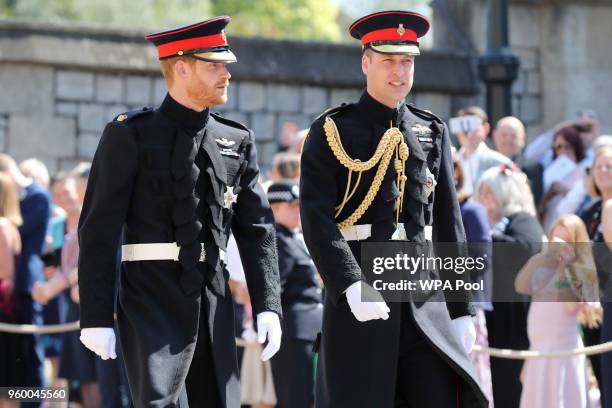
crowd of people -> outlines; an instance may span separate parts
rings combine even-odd
[[[576,119],[564,122],[527,143],[526,129],[517,117],[504,117],[492,127],[485,112],[476,106],[459,110],[458,116],[477,116],[480,126],[467,132],[457,132],[453,154],[455,183],[468,242],[487,244],[470,248],[491,253],[489,265],[475,280],[484,279],[485,289],[474,294],[478,346],[547,352],[563,351],[612,341],[612,256],[612,136],[601,135],[595,112],[582,112]],[[79,317],[79,296],[77,272],[79,249],[77,228],[91,165],[83,162],[70,171],[62,171],[50,178],[43,162],[33,158],[18,164],[8,155],[0,153],[0,321],[6,323],[44,325],[78,321]],[[307,132],[295,132],[294,136],[285,138],[263,184],[275,215],[283,312],[283,348],[269,363],[260,362],[247,286],[236,244],[230,237],[226,256],[235,308],[237,338],[244,342],[240,352],[243,404],[264,407],[311,407],[314,400],[314,371],[317,360],[312,350],[322,321],[322,284],[301,237],[299,205],[300,149]],[[77,331],[49,335],[0,333],[0,385],[5,386],[67,385],[72,403],[87,407],[122,407],[130,402],[120,353],[118,360],[101,360],[80,343]],[[472,352],[471,357],[491,407],[589,407],[599,399],[602,407],[612,407],[612,352],[523,361],[489,357],[487,353]],[[588,391],[595,388],[594,379],[599,386],[600,398]],[[18,406],[3,400],[0,407]]]

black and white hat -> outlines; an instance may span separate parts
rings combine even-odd
[[[290,180],[283,180],[274,183],[270,185],[267,192],[267,196],[270,203],[286,202],[290,202],[299,201],[299,186],[294,182]]]

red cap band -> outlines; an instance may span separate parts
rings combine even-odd
[[[203,48],[208,48],[224,46],[228,45],[226,36],[224,32],[207,36],[171,42],[162,44],[157,47],[158,51],[158,55],[160,59],[166,57],[175,55],[180,51],[186,51]]]
[[[366,45],[372,42],[379,41],[408,41],[417,42],[417,35],[415,31],[409,29],[403,28],[403,26],[398,27],[388,28],[372,31],[364,35],[361,39],[361,44]]]

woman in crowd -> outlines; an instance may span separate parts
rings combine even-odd
[[[67,215],[66,224],[67,233],[65,237],[61,255],[61,265],[56,274],[48,282],[35,284],[33,288],[33,297],[39,302],[44,304],[61,292],[65,290],[69,292],[68,310],[66,320],[70,322],[79,320],[79,316],[77,276],[77,263],[79,250],[78,243],[77,229],[83,201],[83,196],[78,193],[78,182],[75,176],[69,176],[56,181],[53,186],[53,196],[57,199],[57,204],[65,210]],[[71,382],[78,382],[80,386],[81,396],[84,407],[99,407],[101,403],[101,395],[97,381],[96,364],[96,355],[81,344],[78,331],[64,333],[60,360],[59,377],[67,379]]]
[[[484,205],[492,230],[492,269],[493,283],[492,288],[493,310],[485,313],[490,346],[496,348],[527,349],[528,345],[526,326],[528,303],[514,292],[514,279],[529,258],[540,251],[543,232],[536,218],[533,197],[525,175],[514,165],[501,165],[487,170],[482,176],[477,186],[476,200]],[[519,406],[521,393],[520,373],[523,361],[493,358],[491,362],[491,368],[494,404],[496,408],[515,408]]]
[[[473,299],[476,311],[476,315],[474,319],[476,331],[476,344],[482,347],[488,347],[488,336],[485,315],[485,311],[492,311],[491,296],[491,287],[492,283],[491,268],[489,261],[491,257],[491,229],[487,216],[487,211],[483,205],[475,200],[463,189],[464,179],[463,169],[457,157],[453,153],[454,178],[462,219],[465,229],[469,256],[474,259],[481,257],[485,260],[485,267],[481,272],[476,274],[474,269],[469,279],[473,282],[478,282],[482,279],[484,283],[484,290],[473,291]],[[490,359],[489,354],[472,352],[470,356],[475,368],[482,387],[492,407],[493,398]]]
[[[65,212],[55,204],[52,207],[52,215],[47,229],[46,244],[42,260],[44,264],[44,274],[46,279],[51,279],[60,263],[61,259],[61,247],[65,230]],[[59,356],[61,349],[62,333],[41,335],[39,340],[43,345],[45,357],[51,364],[52,370],[48,372],[47,384],[62,386],[58,381],[57,375],[59,368]],[[50,177],[47,167],[41,160],[34,158],[29,158],[22,161],[19,165],[20,170],[25,176],[30,177],[47,191],[50,186]],[[61,323],[64,309],[63,296],[56,296],[43,306],[43,321],[45,325],[55,325]]]
[[[603,322],[601,330],[601,342],[612,341],[612,212],[612,145],[603,145],[596,150],[591,172],[587,184],[590,195],[597,198],[582,215],[582,219],[585,221],[590,239],[593,243],[593,251],[602,293],[602,304],[604,309]],[[599,372],[598,380],[602,394],[602,408],[612,408],[612,351],[601,355],[591,357],[596,374]]]
[[[552,224],[558,217],[564,213],[573,212],[577,209],[583,197],[579,195],[573,194],[567,195],[571,188],[575,185],[583,186],[586,180],[586,173],[584,167],[580,165],[585,157],[585,150],[579,130],[574,126],[565,126],[556,131],[553,141],[553,161],[561,156],[565,157],[575,164],[573,171],[563,177],[563,180],[557,180],[553,182],[548,186],[545,185],[550,176],[550,172],[555,170],[546,169],[544,178],[545,186],[547,189],[543,197],[540,207],[540,219],[545,230],[548,230]]]
[[[21,250],[21,242],[18,227],[22,224],[22,220],[19,207],[19,200],[16,187],[9,176],[0,172],[0,322],[9,323],[15,323],[16,314],[15,305],[12,301],[12,292],[15,270],[15,260]],[[0,332],[0,385],[4,387],[21,385],[19,366],[12,357],[16,355],[15,347],[20,344],[17,340],[18,334]],[[0,408],[10,408],[17,407],[19,403],[0,400]]]
[[[542,352],[552,352],[570,350],[582,347],[582,342],[578,331],[577,316],[584,304],[578,302],[591,300],[585,293],[597,293],[597,281],[593,258],[585,225],[579,217],[573,214],[567,214],[560,217],[552,226],[549,233],[549,243],[544,251],[532,257],[520,272],[515,281],[516,292],[532,296],[527,326],[531,350]],[[555,358],[530,359],[525,362],[523,373],[523,389],[520,408],[558,407],[563,408],[583,408],[587,406],[586,357],[582,354],[574,356]]]

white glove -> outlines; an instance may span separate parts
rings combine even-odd
[[[278,315],[274,312],[266,311],[267,312],[262,312],[257,315],[257,319],[258,343],[263,344],[267,337],[268,343],[261,354],[261,360],[265,362],[277,353],[281,345],[281,338],[282,332]]]
[[[462,316],[452,320],[454,332],[464,348],[464,349],[467,354],[471,353],[476,340],[476,330],[471,316]]]
[[[346,291],[346,298],[352,312],[357,320],[361,322],[377,319],[388,320],[390,309],[377,291],[365,283],[359,281],[350,285]],[[363,284],[364,296],[364,301],[362,301],[362,286]]]
[[[100,328],[85,328],[81,330],[80,341],[90,350],[99,356],[104,360],[117,358],[115,349],[116,339],[113,328],[103,327]]]

